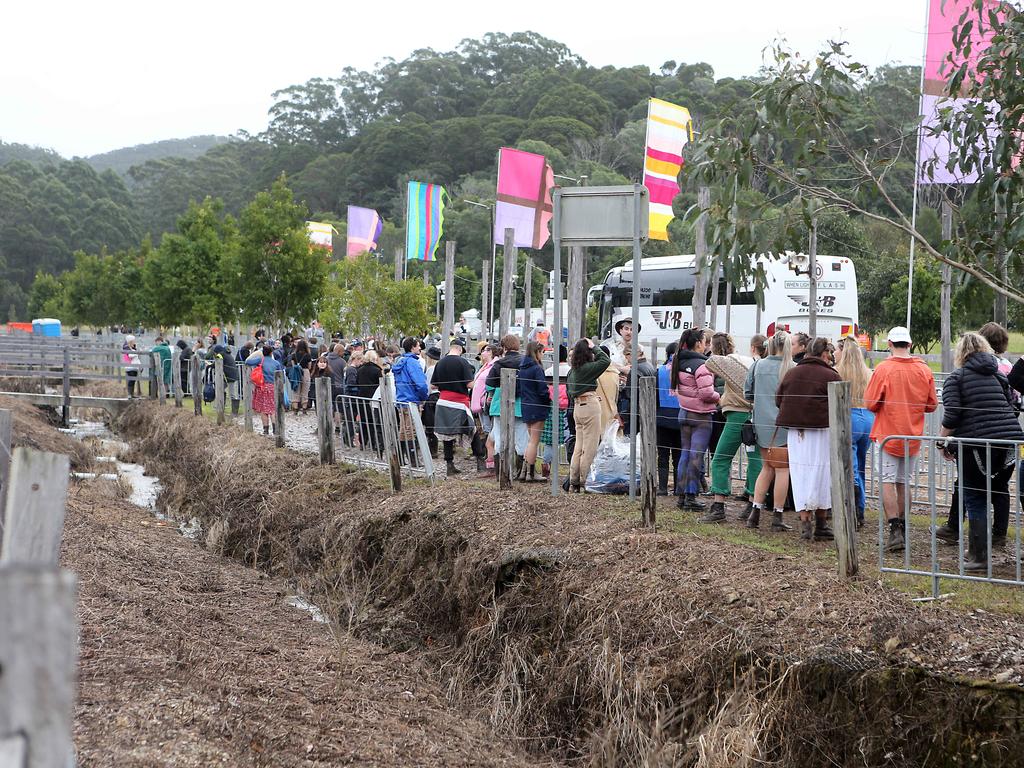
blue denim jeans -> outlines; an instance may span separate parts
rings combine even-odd
[[[987,525],[989,509],[989,489],[991,489],[991,499],[996,518],[993,523],[993,535],[1005,535],[1007,526],[1003,518],[1008,522],[1009,512],[1009,497],[1008,486],[1013,470],[1013,464],[1007,465],[1006,448],[991,448],[991,466],[986,466],[986,451],[982,449],[965,449],[959,479],[963,495],[964,509],[972,527],[977,526],[977,530],[983,530]]]
[[[851,408],[851,429],[856,502],[858,520],[863,520],[866,503],[866,476],[867,454],[870,444],[870,434],[874,421],[874,413],[864,408]]]

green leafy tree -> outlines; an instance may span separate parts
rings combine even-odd
[[[187,212],[178,220],[178,231],[164,236],[158,249],[143,259],[142,275],[152,317],[161,327],[181,324],[200,325],[235,317],[238,310],[233,304],[226,289],[226,267],[235,262],[239,245],[237,228],[232,217],[223,215],[223,203],[208,198],[201,203],[192,202]]]
[[[29,295],[28,308],[28,313],[32,318],[45,317],[55,317],[63,320],[65,311],[64,304],[65,289],[59,279],[52,274],[40,271],[33,282]]]
[[[395,281],[391,272],[367,253],[356,258],[339,262],[325,288],[318,306],[318,316],[324,327],[339,330],[346,335],[369,334],[390,338],[426,331],[434,319],[433,310],[435,295],[434,286],[426,286],[418,279]]]
[[[306,231],[306,208],[295,201],[283,175],[273,185],[269,191],[260,192],[242,211],[239,222],[239,247],[229,254],[224,269],[226,288],[231,301],[246,319],[257,322],[267,322],[273,327],[283,327],[294,321],[304,322],[316,314],[317,301],[323,291],[327,273],[327,261],[323,249],[311,248]]]

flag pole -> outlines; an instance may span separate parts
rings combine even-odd
[[[919,116],[920,120],[917,130],[912,202],[912,215],[911,219],[912,229],[916,230],[920,173],[920,157],[923,120],[924,95],[923,91],[927,62],[928,34],[930,19],[930,0],[924,0],[925,10],[925,23],[924,27],[922,59],[919,93]],[[911,325],[916,237],[911,235],[909,251],[907,300],[906,325],[909,331]]]

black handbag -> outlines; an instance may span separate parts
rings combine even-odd
[[[756,445],[756,434],[754,426],[750,420],[741,425],[741,442],[747,446],[752,446]]]

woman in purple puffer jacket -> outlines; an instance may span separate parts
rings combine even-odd
[[[670,380],[675,383],[675,391],[680,407],[678,417],[680,433],[680,456],[677,474],[676,489],[680,497],[677,505],[683,510],[700,511],[706,506],[696,498],[704,471],[704,456],[711,437],[713,425],[712,418],[720,397],[714,386],[714,376],[705,365],[706,358],[704,352],[706,341],[704,331],[688,328],[680,338],[677,352],[673,360]]]

